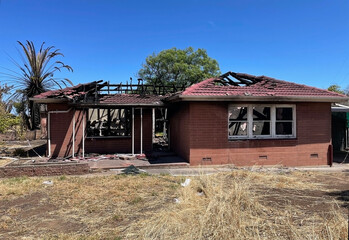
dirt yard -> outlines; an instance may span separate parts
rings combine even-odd
[[[42,139],[44,140],[21,141],[0,141],[0,157],[26,157],[37,158],[40,156],[44,157],[46,153],[46,144],[47,140]]]
[[[348,227],[349,189],[349,173],[337,173],[333,174],[295,171],[290,173],[259,173],[240,170],[236,170],[232,172],[192,177],[189,185],[185,187],[181,186],[185,178],[166,175],[151,175],[143,174],[135,176],[120,175],[72,177],[68,176],[0,179],[0,239],[257,239],[347,239]],[[53,185],[42,184],[48,180],[53,180]]]

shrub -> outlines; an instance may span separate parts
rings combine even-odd
[[[8,113],[2,113],[4,114],[0,114],[0,133],[3,133],[10,128],[16,125],[19,125],[20,123],[20,118]]]

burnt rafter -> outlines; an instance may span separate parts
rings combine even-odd
[[[228,73],[222,74],[219,78],[215,80],[215,83],[221,84],[224,86],[249,86],[257,83],[263,81],[268,81],[273,79],[263,76],[256,76],[248,74],[242,73],[237,73],[229,71]]]
[[[186,86],[184,85],[177,85],[173,84],[169,85],[159,84],[144,84],[142,79],[137,79],[138,84],[132,84],[132,78],[130,78],[130,83],[126,81],[126,84],[110,84],[109,82],[100,80],[100,81],[82,85],[76,91],[85,94],[78,94],[71,97],[75,103],[82,102],[98,102],[100,98],[101,98],[107,95],[122,94],[136,94],[145,97],[151,95],[162,96],[174,93],[185,90]]]

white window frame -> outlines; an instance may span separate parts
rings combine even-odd
[[[230,140],[243,139],[270,139],[291,138],[296,138],[296,105],[294,104],[230,104],[228,108],[228,139]],[[233,108],[234,107],[247,107],[248,111],[247,114],[248,132],[246,136],[229,136],[229,125],[231,121],[229,119],[229,113],[231,108]],[[253,135],[253,107],[270,107],[270,135]],[[292,108],[292,134],[288,135],[277,135],[276,132],[276,108]]]

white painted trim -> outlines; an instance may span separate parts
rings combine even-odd
[[[83,115],[82,132],[82,156],[83,160],[85,156],[85,120],[86,122],[85,113],[87,111],[83,110],[82,111]]]
[[[152,108],[152,149],[153,147],[155,135],[155,108]]]
[[[74,159],[75,151],[75,115],[76,111],[74,111],[73,120],[73,125],[72,140],[72,156]]]
[[[144,109],[140,108],[140,154],[143,154],[143,110]]]
[[[132,108],[132,155],[134,155],[134,148],[135,150],[134,143],[135,145],[134,136],[134,108]]]
[[[259,139],[269,139],[292,138],[296,138],[296,125],[297,127],[296,120],[296,105],[294,104],[240,104],[230,104],[228,107],[228,140],[236,140]],[[232,107],[247,107],[247,123],[248,127],[247,132],[248,130],[247,136],[229,136],[229,126],[230,122],[229,117],[229,112]],[[270,135],[253,135],[253,107],[257,106],[270,107],[271,109],[271,113],[270,111],[271,117],[270,124],[271,129],[270,130]],[[280,108],[283,107],[288,107],[292,108],[292,135],[276,135],[276,108]],[[240,121],[243,122],[245,121]]]
[[[50,112],[48,112],[48,122],[47,126],[48,140],[48,157],[51,157],[51,144],[50,129]]]
[[[349,129],[348,127],[345,131],[345,148],[346,150],[349,149]]]

